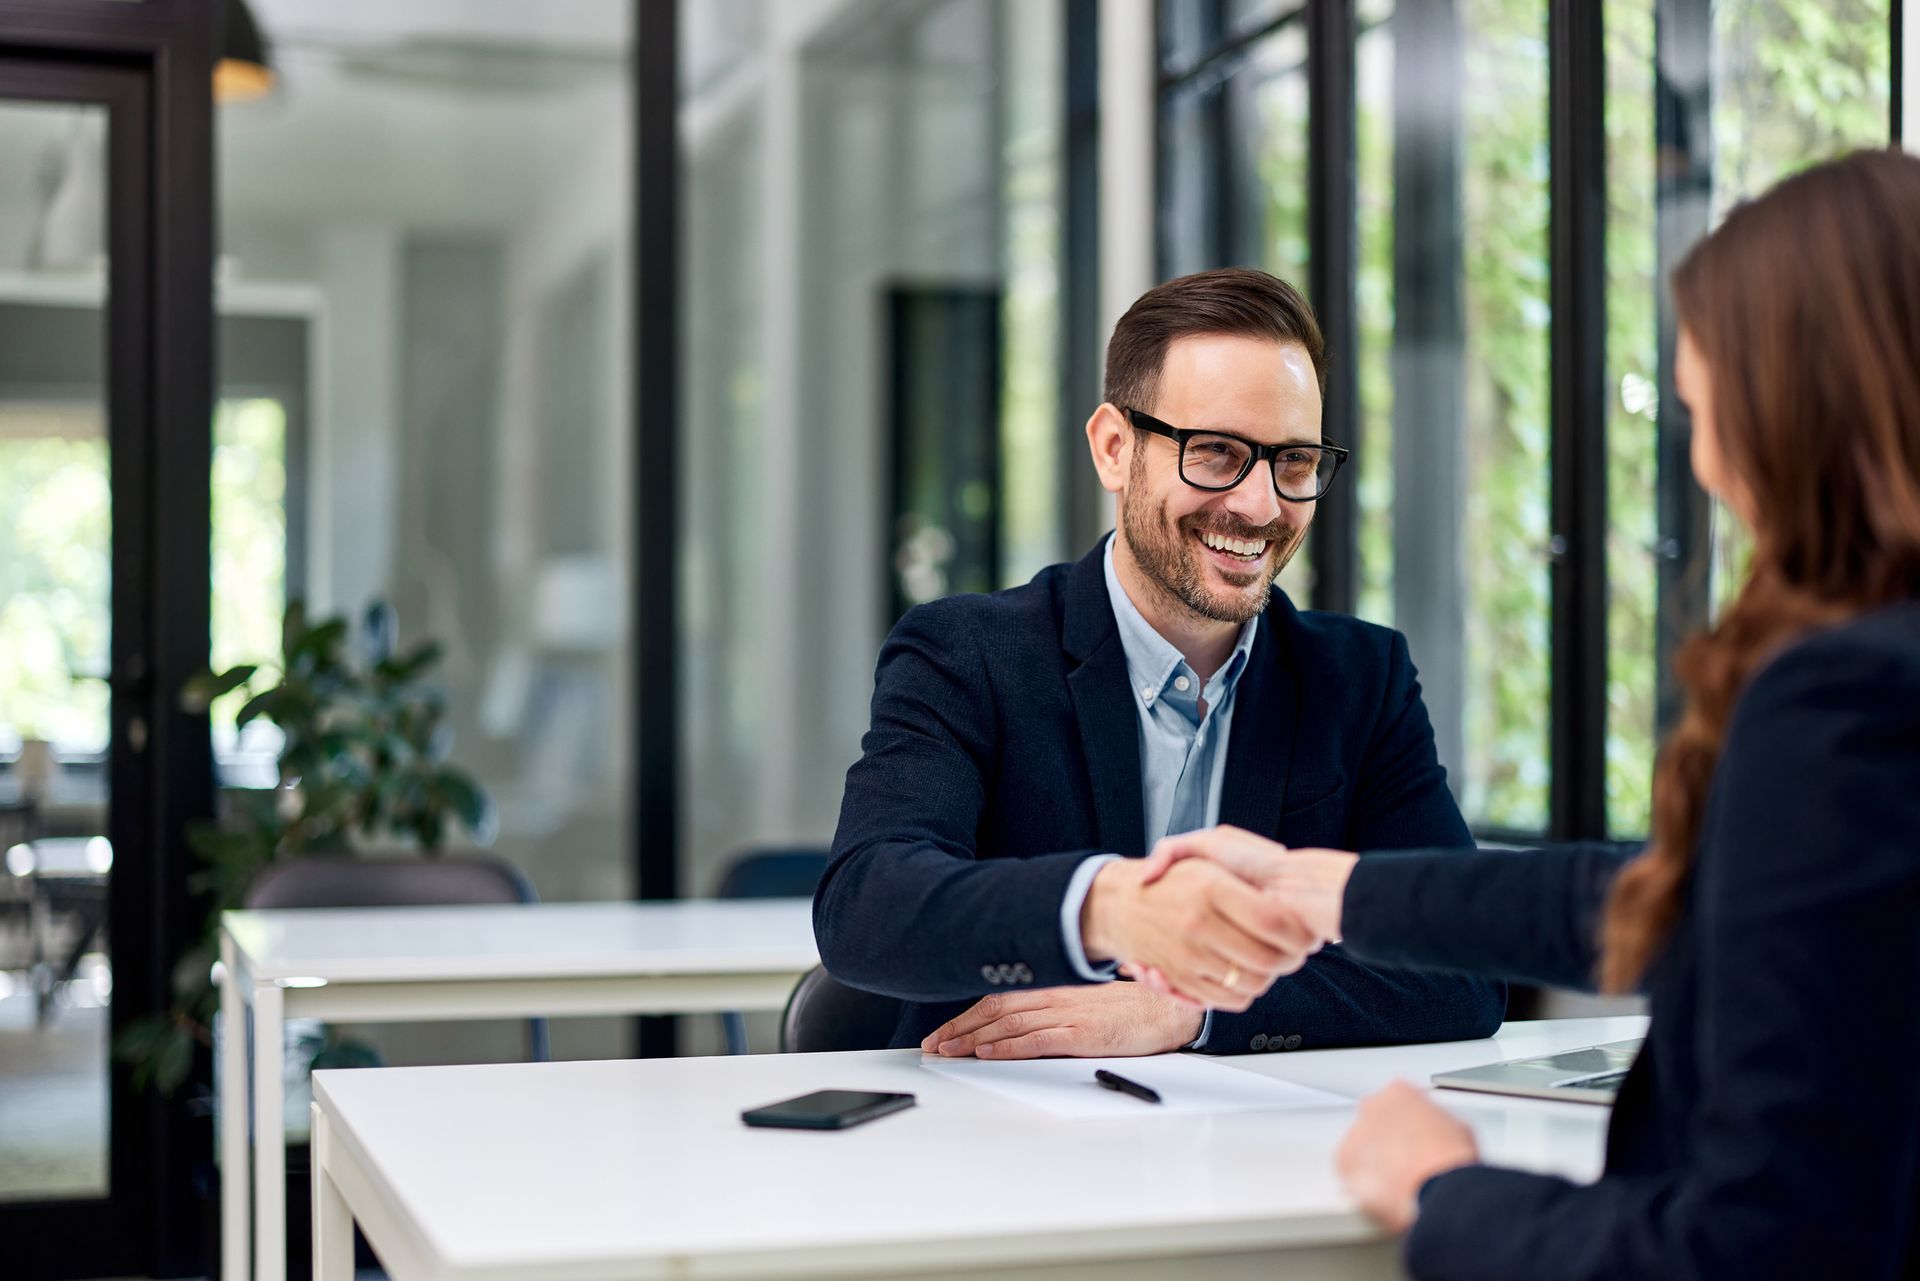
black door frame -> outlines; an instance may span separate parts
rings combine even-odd
[[[172,967],[196,932],[197,908],[186,888],[185,824],[212,811],[212,765],[205,719],[182,712],[176,691],[208,657],[213,220],[211,75],[214,7],[194,0],[18,0],[0,5],[0,92],[12,99],[98,103],[110,111],[106,399],[112,476],[112,672],[109,833],[117,854],[110,909],[115,975],[112,1028],[167,1007]],[[201,1269],[202,1243],[192,1177],[211,1157],[211,1124],[189,1117],[185,1092],[170,1103],[134,1088],[129,1069],[116,1063],[110,1072],[110,1192],[107,1199],[0,1204],[0,1229],[11,1277],[56,1278],[136,1274],[174,1277]]]

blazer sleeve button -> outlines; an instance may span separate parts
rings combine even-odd
[[[1302,1037],[1298,1034],[1291,1034],[1286,1037],[1284,1041],[1284,1049],[1291,1051],[1299,1048],[1302,1043]]]
[[[995,965],[988,964],[981,967],[981,974],[983,979],[991,984],[997,984],[1000,982]]]
[[[1269,1038],[1264,1034],[1255,1034],[1249,1042],[1249,1048],[1254,1051],[1263,1051],[1268,1048]]]

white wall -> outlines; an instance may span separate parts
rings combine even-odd
[[[398,458],[396,407],[399,342],[399,237],[394,227],[368,226],[327,228],[318,234],[319,283],[327,301],[316,388],[320,403],[310,418],[309,605],[317,613],[359,609],[385,591],[394,564]]]

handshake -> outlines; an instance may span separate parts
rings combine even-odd
[[[1194,1006],[1242,1012],[1277,979],[1296,971],[1321,947],[1340,938],[1342,899],[1356,854],[1329,850],[1292,850],[1239,828],[1219,826],[1164,838],[1145,860],[1118,859],[1103,866],[1094,878],[1081,911],[1081,933],[1086,955],[1095,963],[1118,961],[1122,972],[1152,990]]]

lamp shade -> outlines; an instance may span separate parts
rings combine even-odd
[[[245,0],[220,0],[218,7],[216,42],[217,59],[213,79],[215,102],[224,104],[262,97],[273,88],[276,77],[269,61],[267,44]]]

